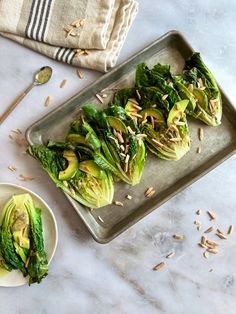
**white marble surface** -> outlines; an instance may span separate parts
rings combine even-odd
[[[235,235],[225,242],[217,256],[211,256],[207,261],[202,256],[202,251],[196,246],[199,236],[193,224],[196,209],[213,209],[220,218],[217,223],[223,230],[231,223],[236,224],[236,157],[231,158],[213,171],[152,213],[106,246],[97,244],[92,238],[77,215],[69,205],[62,193],[55,188],[47,176],[33,159],[21,155],[21,150],[7,138],[10,130],[17,127],[25,130],[28,126],[100,76],[101,74],[86,70],[84,80],[78,80],[74,68],[55,62],[5,39],[0,38],[0,114],[28,84],[35,70],[44,65],[51,65],[54,70],[54,77],[47,86],[35,88],[0,128],[0,182],[20,183],[38,193],[50,204],[57,218],[59,233],[59,241],[58,248],[50,268],[50,274],[41,285],[25,286],[18,288],[0,288],[0,314],[20,313],[31,314],[77,313],[86,314],[124,313],[211,314],[234,314],[236,310],[236,256]],[[141,49],[167,31],[173,29],[181,31],[189,40],[195,49],[200,51],[225,91],[233,101],[236,97],[236,65],[235,61],[236,41],[235,37],[236,21],[235,17],[236,5],[235,1],[211,0],[200,1],[140,0],[140,11],[129,34],[119,59],[119,63]],[[17,178],[20,173],[36,176],[34,181],[21,183]],[[152,267],[162,260],[166,261],[166,267],[159,272],[153,272]],[[185,241],[173,241],[172,233],[180,233],[186,236]],[[53,98],[53,102],[48,108],[44,108],[44,100],[50,94]],[[172,260],[166,260],[165,255],[175,249],[176,255]],[[68,84],[62,91],[58,86],[64,78],[68,79]],[[17,165],[18,170],[14,173],[6,169],[9,164]],[[207,217],[203,215],[204,228],[209,226]]]

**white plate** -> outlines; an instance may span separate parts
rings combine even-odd
[[[56,249],[58,237],[56,220],[52,211],[49,207],[38,195],[27,189],[17,185],[5,183],[0,183],[0,216],[3,207],[6,203],[14,194],[18,194],[29,193],[31,196],[36,207],[41,208],[44,239],[45,249],[47,256],[49,264],[52,259]],[[0,286],[9,287],[21,286],[28,283],[28,277],[23,277],[22,273],[18,270],[12,270],[10,273],[4,270],[0,270]]]

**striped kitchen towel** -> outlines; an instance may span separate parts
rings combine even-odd
[[[105,72],[115,65],[121,48],[138,9],[138,3],[134,0],[47,0],[0,0],[0,35],[4,36],[32,49],[48,56],[51,58],[77,66],[93,69]]]

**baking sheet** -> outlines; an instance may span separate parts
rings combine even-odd
[[[190,118],[188,119],[192,143],[190,152],[178,161],[165,161],[152,156],[149,152],[142,178],[141,183],[133,187],[123,183],[116,183],[114,200],[122,201],[125,207],[119,207],[115,205],[111,205],[91,211],[67,196],[70,202],[82,219],[96,241],[103,243],[107,243],[129,227],[183,189],[198,179],[236,152],[236,112],[233,106],[222,91],[223,103],[223,113],[222,124],[217,127],[211,127]],[[46,143],[48,139],[63,140],[68,130],[71,121],[78,117],[81,105],[90,101],[100,107],[102,105],[94,95],[107,88],[106,94],[112,97],[113,93],[110,89],[133,86],[134,82],[135,66],[140,62],[146,62],[150,67],[158,62],[171,64],[171,72],[180,72],[184,65],[184,60],[192,54],[193,50],[182,35],[174,30],[166,34],[149,46],[141,51],[119,66],[103,76],[93,84],[89,86],[31,126],[25,134],[30,145]],[[145,190],[152,185],[157,193],[148,200],[144,195]],[[198,137],[198,127],[204,128],[204,141],[200,143]],[[196,151],[198,146],[202,146],[202,153],[197,155]],[[134,199],[128,200],[124,197],[128,194],[132,195]],[[109,101],[109,97],[104,99],[105,104]],[[103,222],[99,221],[98,216],[102,218]]]

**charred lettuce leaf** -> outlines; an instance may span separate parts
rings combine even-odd
[[[214,77],[203,61],[199,53],[194,53],[186,62],[184,70],[182,75],[179,75],[174,78],[175,84],[180,94],[182,99],[188,99],[192,105],[192,110],[188,113],[195,118],[198,119],[211,126],[216,126],[221,123],[222,113],[222,103],[221,94],[218,86]]]

